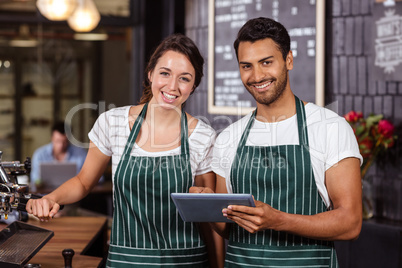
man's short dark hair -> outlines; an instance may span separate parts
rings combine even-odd
[[[65,123],[62,121],[58,121],[54,123],[51,130],[52,134],[55,130],[56,131],[64,135],[66,134],[65,127]]]
[[[290,50],[290,37],[287,30],[283,25],[273,19],[262,17],[251,19],[245,23],[239,31],[236,39],[234,42],[234,47],[236,54],[237,59],[238,57],[238,49],[240,42],[249,42],[254,43],[254,42],[268,38],[272,39],[277,45],[282,54],[284,60],[285,60]]]

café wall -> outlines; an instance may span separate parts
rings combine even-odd
[[[395,177],[402,181],[401,169],[402,145],[400,141],[402,137],[402,82],[398,81],[382,79],[376,79],[380,74],[373,72],[383,72],[377,68],[373,68],[375,57],[373,49],[376,33],[376,22],[373,16],[375,1],[371,0],[348,1],[342,0],[333,0],[328,23],[330,26],[327,41],[328,60],[327,85],[327,103],[336,101],[339,114],[344,114],[351,110],[360,111],[366,116],[372,113],[383,114],[385,118],[394,123],[397,133],[400,138],[395,147],[391,151],[391,156],[381,161],[385,165],[382,169],[372,170],[371,173],[388,177]]]
[[[385,118],[393,122],[396,126],[398,135],[402,140],[402,82],[387,80],[374,80],[373,68],[369,65],[374,64],[373,54],[371,48],[375,31],[375,22],[373,16],[373,8],[376,0],[333,0],[326,2],[326,39],[325,104],[337,111],[339,115],[343,115],[352,110],[361,111],[366,116],[372,113],[382,113]],[[186,34],[196,42],[206,60],[206,66],[208,66],[208,0],[186,0],[186,19],[185,24]],[[214,115],[208,113],[207,97],[208,78],[207,67],[205,67],[203,80],[192,99],[188,100],[187,109],[190,113],[198,116],[209,123],[219,132],[230,123],[238,119],[238,116]],[[401,155],[402,147],[401,142],[397,141],[396,146],[391,149],[391,156],[381,160],[384,165],[380,168],[375,166],[369,172],[380,178],[393,178],[401,184],[402,178]]]

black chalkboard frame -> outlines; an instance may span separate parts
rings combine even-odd
[[[215,26],[215,0],[208,0],[209,17],[208,34],[208,114],[236,115],[240,116],[245,115],[256,108],[255,107],[219,106],[215,105]],[[315,104],[321,106],[325,106],[325,26],[325,2],[327,1],[316,0],[316,41],[315,64]]]

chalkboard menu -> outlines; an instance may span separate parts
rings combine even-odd
[[[374,4],[373,7],[373,16],[375,23],[375,30],[373,34],[374,39],[371,43],[372,56],[374,55],[372,64],[369,65],[372,74],[373,80],[392,81],[402,81],[402,2],[395,2],[391,5],[385,4],[392,1],[385,1],[384,3]]]
[[[316,102],[316,33],[316,0],[209,0],[209,14],[210,18],[209,29],[209,112],[224,114],[244,114],[252,110],[256,102],[244,87],[241,81],[236,56],[232,46],[238,31],[248,19],[259,17],[269,17],[283,24],[287,29],[291,38],[291,48],[294,59],[294,66],[290,73],[290,83],[293,92],[303,100],[311,102]]]

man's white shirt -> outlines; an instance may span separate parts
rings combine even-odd
[[[315,180],[320,194],[327,207],[332,207],[325,184],[325,171],[336,164],[343,159],[350,157],[359,158],[362,164],[362,157],[359,152],[357,141],[352,129],[345,119],[328,109],[320,107],[312,103],[308,103],[305,107],[310,156]],[[225,178],[228,192],[232,193],[230,181],[230,172],[231,168],[241,136],[252,114],[251,112],[226,128],[221,132],[216,140],[213,151],[212,170],[217,174]],[[297,125],[297,115],[291,117],[274,123],[261,122],[255,119],[245,146],[272,146],[294,144],[299,144],[299,139]]]

